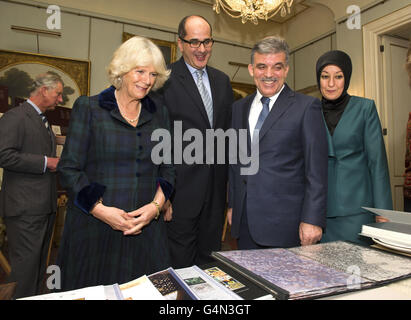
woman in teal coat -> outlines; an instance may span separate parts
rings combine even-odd
[[[328,187],[327,226],[321,242],[341,240],[346,240],[362,244],[370,244],[369,240],[359,235],[362,225],[374,222],[384,221],[382,217],[378,217],[361,207],[371,207],[385,209],[392,209],[392,201],[388,166],[381,126],[375,104],[373,100],[355,96],[350,96],[347,92],[352,71],[351,59],[347,54],[341,51],[329,51],[319,58],[316,66],[317,80],[322,96],[322,105],[324,118],[327,128],[328,148]]]

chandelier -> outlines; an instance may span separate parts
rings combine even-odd
[[[275,16],[279,11],[282,18],[287,15],[287,10],[290,14],[291,5],[292,7],[293,0],[215,0],[215,4],[213,5],[213,9],[218,15],[221,11],[221,8],[229,15],[234,18],[241,18],[243,24],[250,20],[256,25],[258,24],[258,19],[262,19],[267,20]]]

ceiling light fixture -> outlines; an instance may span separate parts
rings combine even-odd
[[[258,19],[267,20],[273,17],[280,12],[281,17],[283,17],[290,13],[291,7],[294,0],[215,0],[215,4],[213,5],[213,9],[218,15],[221,11],[221,8],[230,16],[234,18],[241,18],[243,24],[250,21],[256,25],[258,24]]]

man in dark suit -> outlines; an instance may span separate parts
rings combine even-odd
[[[326,219],[327,175],[327,143],[320,103],[318,99],[294,92],[285,83],[289,68],[289,51],[287,43],[281,37],[266,37],[256,44],[252,50],[249,71],[257,87],[257,92],[234,103],[232,110],[232,126],[238,132],[242,129],[248,131],[248,141],[240,141],[239,148],[244,152],[258,158],[259,166],[257,173],[248,175],[242,170],[246,168],[238,161],[234,164],[230,164],[230,195],[228,216],[233,237],[238,238],[238,249],[254,249],[270,247],[288,247],[313,244],[320,240]]]
[[[172,74],[162,90],[162,94],[174,125],[179,122],[182,127],[182,132],[192,129],[197,129],[205,140],[207,129],[227,129],[231,121],[231,105],[233,101],[233,95],[229,77],[222,72],[206,65],[211,55],[213,43],[211,25],[201,16],[189,16],[182,19],[178,31],[178,46],[183,58],[171,65]],[[205,160],[207,151],[205,145],[203,149],[204,161],[200,163],[188,164],[182,159],[175,161],[176,175],[175,193],[171,200],[173,214],[172,219],[168,224],[168,232],[170,249],[173,267],[179,268],[208,262],[211,251],[221,249],[221,239],[227,195],[227,185],[228,167],[224,164],[208,164]],[[191,142],[182,141],[182,151]],[[181,151],[174,149],[175,153]]]
[[[8,241],[8,250],[11,267],[11,274],[9,280],[17,282],[15,298],[39,294],[46,268],[46,262],[50,240],[54,224],[57,201],[56,179],[55,174],[57,164],[59,160],[56,156],[56,146],[55,137],[43,113],[55,108],[57,104],[62,102],[63,83],[61,78],[52,73],[44,73],[35,78],[33,91],[27,101],[5,113],[0,120],[0,167],[4,168],[0,200],[0,215],[4,217]]]

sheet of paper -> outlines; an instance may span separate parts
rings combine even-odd
[[[52,125],[51,128],[52,126],[52,130],[55,135],[61,135],[61,127],[57,125]]]
[[[89,287],[76,290],[40,295],[22,298],[18,300],[106,300],[105,289],[104,291],[104,286],[95,286],[93,287]]]
[[[124,300],[165,300],[161,293],[159,292],[148,278],[146,275],[141,277],[127,283],[120,285],[119,287],[123,296]]]

